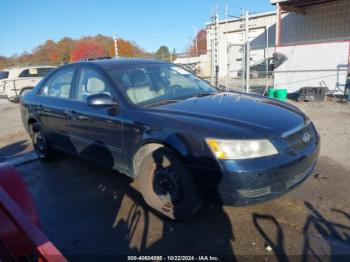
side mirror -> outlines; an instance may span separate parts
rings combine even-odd
[[[86,100],[86,101],[89,106],[98,107],[114,107],[118,105],[116,101],[113,101],[112,97],[108,94],[104,93],[96,93],[98,94],[93,94],[88,96]]]

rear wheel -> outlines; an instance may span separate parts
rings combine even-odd
[[[38,123],[32,123],[34,124],[30,124],[29,128],[30,136],[31,137],[34,149],[39,159],[43,161],[48,161],[54,158],[54,153],[52,149],[49,144],[48,140],[44,132]]]
[[[12,98],[8,98],[8,101],[12,103],[19,103],[19,101],[18,97],[10,97]]]
[[[171,151],[163,147],[145,156],[142,161],[137,175],[137,179],[143,196],[148,205],[169,218],[176,220],[185,220],[191,217],[202,205],[202,201],[197,193],[193,182],[189,172],[181,160]]]

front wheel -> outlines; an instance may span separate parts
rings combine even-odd
[[[160,148],[155,151],[145,156],[142,161],[137,176],[138,181],[142,195],[147,204],[162,214],[174,220],[185,220],[191,217],[202,205],[202,201],[197,193],[193,182],[189,172],[182,161],[171,151],[165,148]]]
[[[53,159],[54,153],[48,142],[48,140],[44,132],[40,126],[40,125],[36,123],[29,125],[29,129],[30,137],[31,137],[34,149],[39,159],[43,161],[48,161]]]

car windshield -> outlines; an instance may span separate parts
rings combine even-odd
[[[141,106],[149,106],[173,102],[198,96],[201,96],[213,94],[217,92],[217,90],[206,82],[180,67],[170,64],[159,64],[155,63],[153,64],[129,65],[124,67],[110,68],[109,73],[116,84],[132,103]]]
[[[7,71],[0,71],[0,80],[3,79],[4,79],[8,78],[9,72]]]

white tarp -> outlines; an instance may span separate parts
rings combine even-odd
[[[291,46],[277,47],[276,49],[276,53],[281,53],[288,59],[276,69],[275,72],[274,84],[275,88],[286,88],[289,93],[299,91],[300,88],[305,87],[315,87],[326,86],[331,90],[336,90],[336,88],[343,90],[345,86],[349,60],[349,42],[337,42],[333,43],[323,43]]]

